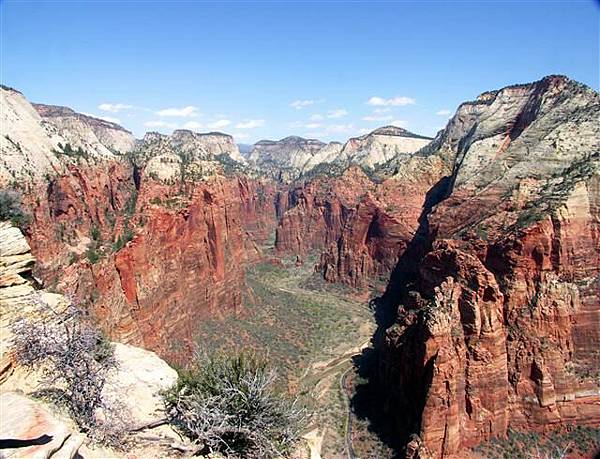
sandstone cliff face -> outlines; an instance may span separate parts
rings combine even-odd
[[[109,153],[123,154],[132,150],[136,141],[131,133],[115,123],[78,113],[67,107],[56,106],[41,104],[32,104],[45,122],[53,128],[68,142],[75,148],[80,147],[86,151],[93,151],[105,156],[113,156]]]
[[[2,127],[8,132],[3,132],[0,138],[0,185],[6,185],[9,181],[20,180],[24,175],[39,178],[45,173],[61,167],[60,163],[51,150],[56,147],[59,140],[52,138],[42,125],[42,118],[20,92],[6,87],[0,87],[0,102],[2,106],[1,117]]]
[[[26,182],[38,182],[45,176],[63,173],[69,165],[100,165],[107,161],[118,159],[115,153],[125,153],[131,150],[135,141],[130,132],[113,123],[77,113],[69,108],[37,104],[33,105],[19,92],[3,86],[0,90],[3,132],[0,141],[0,187],[10,183],[21,185]]]
[[[424,157],[410,157],[403,159],[392,175],[382,181],[373,181],[357,166],[351,167],[338,177],[321,177],[294,188],[280,197],[278,212],[280,216],[277,229],[276,246],[279,253],[297,253],[303,255],[313,250],[321,251],[318,269],[329,282],[339,282],[362,289],[376,278],[387,278],[419,228],[420,221],[432,197],[440,193],[445,183],[443,177],[450,173],[450,168],[437,156]]]
[[[436,153],[454,166],[448,195],[427,218],[428,237],[419,243],[425,255],[401,260],[387,294],[398,305],[397,321],[384,334],[381,379],[390,392],[389,409],[410,412],[409,419],[397,419],[398,430],[404,433],[418,432],[430,452],[437,457],[453,454],[486,438],[505,435],[508,426],[544,430],[571,423],[597,425],[600,420],[600,392],[598,343],[600,339],[599,269],[600,245],[598,228],[599,170],[598,150],[600,99],[597,93],[563,77],[548,77],[536,83],[511,87],[483,95],[475,102],[462,105],[446,129],[434,141]]]
[[[146,174],[160,180],[174,182],[178,180],[192,179],[199,180],[212,177],[222,171],[223,165],[221,158],[226,157],[241,169],[246,161],[241,155],[237,146],[231,136],[219,133],[198,134],[187,130],[175,130],[171,136],[152,132],[146,134],[142,140],[137,142],[135,154],[136,162],[143,166]]]
[[[190,354],[198,320],[204,317],[224,316],[240,309],[244,289],[243,264],[260,256],[260,245],[269,237],[275,224],[274,198],[275,190],[271,185],[240,178],[215,177],[207,181],[172,185],[141,175],[138,182],[133,179],[131,167],[119,162],[112,164],[108,171],[74,168],[37,190],[38,201],[30,198],[33,217],[29,231],[32,248],[41,261],[37,273],[50,284],[54,278],[59,290],[70,293],[93,308],[100,324],[110,336],[120,341],[140,345],[173,359]]]
[[[134,146],[129,133],[116,125],[80,114],[64,107],[36,105],[37,112],[20,93],[2,88],[2,98],[12,105],[2,114],[7,116],[8,136],[22,142],[13,146],[16,158],[36,171],[19,183],[25,207],[32,218],[27,232],[32,249],[38,259],[36,274],[46,285],[72,295],[95,312],[99,323],[110,336],[125,342],[141,344],[171,358],[189,354],[198,318],[223,315],[239,309],[244,288],[243,263],[260,255],[259,245],[271,236],[275,224],[274,185],[233,176],[226,169],[235,168],[233,159],[222,161],[221,156],[234,158],[239,152],[231,137],[219,133],[199,134],[178,130],[171,136],[151,134]],[[174,173],[163,177],[158,173],[166,168],[160,160],[170,155],[177,161]],[[22,165],[3,150],[2,159],[10,160],[9,176]],[[130,150],[132,160],[120,154]],[[203,165],[207,170],[197,173]]]
[[[25,394],[29,395],[40,389],[40,382],[45,379],[42,368],[29,369],[16,364],[11,351],[12,327],[16,322],[24,318],[31,320],[59,320],[68,302],[64,296],[37,289],[30,279],[35,260],[31,254],[29,246],[22,232],[8,222],[0,222],[0,346],[0,403],[2,415],[0,419],[0,438],[26,440],[47,437],[48,442],[33,442],[29,445],[4,445],[3,452],[11,457],[50,457],[54,458],[75,457],[82,444],[87,443],[85,434],[81,433],[73,421],[65,417],[65,410],[59,410],[37,398],[28,398]],[[136,426],[156,420],[162,407],[160,392],[172,386],[177,381],[177,372],[171,368],[153,352],[134,347],[115,343],[115,359],[118,367],[109,373],[102,393],[107,407],[126,411],[125,416]],[[152,445],[137,445],[142,449],[141,456],[150,457],[156,454]],[[45,304],[54,311],[49,317],[40,317],[40,304]],[[125,457],[122,453],[101,451],[99,455],[103,457]],[[112,407],[115,402],[119,403],[118,407]]]
[[[398,156],[408,156],[430,143],[431,139],[417,135],[398,127],[387,126],[360,137],[350,139],[343,145],[337,142],[324,143],[314,139],[305,139],[294,135],[277,141],[263,140],[254,145],[248,159],[261,170],[269,172],[273,177],[287,181],[296,179],[320,166],[326,170],[328,165],[345,168],[351,165],[357,165],[369,168],[382,164]]]
[[[402,128],[391,126],[387,126],[375,130],[370,133],[360,137],[350,139],[344,146],[341,153],[342,157],[347,158],[351,163],[369,167],[384,163],[399,155],[409,155],[416,152],[430,143],[431,139],[427,137],[416,135]]]
[[[210,317],[222,317],[241,310],[244,287],[244,263],[260,256],[258,244],[269,232],[264,230],[275,223],[268,219],[275,216],[262,209],[264,217],[260,220],[255,217],[255,206],[266,206],[269,198],[258,194],[268,192],[242,179],[228,180],[217,179],[194,187],[188,196],[182,197],[151,182],[142,183],[138,199],[134,239],[104,261],[88,267],[87,272],[79,273],[76,286],[80,296],[97,293],[94,308],[102,324],[114,339],[143,346],[171,359],[188,356],[194,347],[198,321]]]
[[[341,143],[333,142],[326,144],[316,139],[306,139],[296,136],[290,136],[278,141],[264,140],[258,142],[253,146],[248,158],[250,162],[260,170],[266,172],[276,179],[286,181],[294,180],[318,164],[337,160],[342,147]]]

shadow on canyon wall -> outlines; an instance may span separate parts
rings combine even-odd
[[[358,375],[367,382],[358,386],[351,402],[353,410],[357,417],[369,421],[369,428],[383,443],[394,451],[394,457],[398,457],[413,434],[418,432],[425,398],[431,378],[431,368],[426,368],[424,377],[411,374],[402,378],[410,384],[402,384],[397,372],[401,369],[396,368],[384,351],[386,330],[395,324],[399,307],[406,299],[418,280],[418,269],[421,259],[430,249],[433,238],[430,232],[428,217],[434,206],[446,198],[451,186],[451,177],[444,177],[433,186],[427,193],[419,220],[419,226],[413,237],[400,257],[392,273],[384,294],[372,300],[370,304],[373,311],[377,326],[371,340],[371,346],[354,358],[354,365]],[[406,330],[405,335],[418,332],[413,326]]]

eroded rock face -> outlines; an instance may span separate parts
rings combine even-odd
[[[94,151],[105,156],[111,157],[113,153],[124,154],[134,149],[135,140],[132,133],[115,123],[79,113],[67,107],[38,104],[32,104],[45,122],[75,148],[81,147],[85,151]]]
[[[69,426],[54,416],[40,404],[25,397],[12,392],[0,394],[0,407],[2,414],[0,421],[0,435],[3,442],[14,442],[7,448],[3,448],[3,457],[46,459],[52,457],[74,457],[83,440],[83,436],[78,438],[72,432]]]
[[[342,150],[341,155],[346,158],[352,163],[364,166],[371,167],[384,163],[398,156],[408,156],[429,144],[432,139],[427,137],[417,135],[402,128],[391,126],[387,126],[375,130],[370,133],[360,137],[350,139],[344,146]]]
[[[427,212],[431,197],[444,192],[447,182],[443,177],[451,171],[436,155],[427,158],[415,157],[403,160],[390,177],[380,182],[373,181],[358,167],[351,167],[338,178],[319,178],[300,187],[291,189],[280,201],[276,246],[280,252],[305,254],[311,250],[318,249],[321,253],[318,269],[328,281],[345,283],[354,287],[364,288],[375,277],[386,278],[419,230],[422,215]]]
[[[262,240],[266,226],[261,220],[245,220],[244,214],[258,204],[257,188],[242,180],[216,180],[203,185],[197,185],[189,198],[181,196],[174,197],[153,183],[142,186],[138,200],[139,218],[134,239],[107,259],[88,267],[88,271],[77,275],[77,290],[80,296],[100,292],[93,306],[101,322],[115,339],[145,347],[173,359],[190,355],[194,347],[198,321],[208,317],[223,317],[241,310],[244,285],[243,263],[258,258],[261,253],[256,242]]]
[[[24,236],[19,229],[6,222],[0,222],[0,318],[0,347],[2,351],[0,362],[0,437],[3,443],[3,453],[11,457],[36,458],[73,458],[85,440],[85,435],[80,433],[74,422],[60,414],[50,405],[27,396],[47,385],[42,367],[31,368],[20,366],[13,360],[11,348],[12,325],[24,318],[32,321],[60,320],[63,309],[69,302],[64,296],[36,289],[30,278],[34,260]],[[102,394],[104,406],[123,417],[127,428],[141,426],[164,416],[161,392],[175,384],[178,374],[154,353],[140,348],[114,342],[117,367],[109,372]],[[122,453],[101,453],[101,457],[122,457]],[[148,448],[140,455],[147,457],[156,453]],[[48,308],[54,312],[46,317],[40,316]],[[40,310],[41,302],[47,304]]]
[[[344,144],[337,142],[325,143],[315,139],[306,139],[296,136],[287,137],[278,141],[262,140],[254,145],[248,159],[260,169],[271,173],[273,177],[286,181],[294,180],[313,171],[320,173],[327,172],[328,168],[344,169],[352,165],[371,168],[397,157],[407,157],[429,144],[432,139],[414,134],[404,129],[392,126],[380,128],[360,137],[350,139]]]
[[[598,295],[600,285],[599,194],[600,168],[598,153],[600,97],[593,91],[563,77],[548,77],[536,83],[511,87],[482,95],[476,102],[463,104],[444,132],[437,136],[435,153],[454,166],[447,198],[441,201],[427,217],[428,236],[421,244],[423,254],[403,262],[392,279],[388,294],[399,307],[396,322],[384,333],[381,378],[390,395],[391,410],[411,413],[409,419],[396,419],[400,433],[417,432],[430,452],[441,458],[494,436],[504,436],[508,427],[545,430],[572,423],[596,425],[600,422],[600,392],[598,343],[600,338],[600,306]]]
[[[134,140],[132,134],[117,124],[74,112],[70,108],[30,103],[21,93],[3,85],[0,89],[0,98],[3,109],[2,114],[3,133],[0,143],[0,187],[12,183],[20,186],[30,182],[39,182],[42,178],[64,173],[71,165],[103,167],[104,164],[118,159],[133,148]]]
[[[243,264],[260,256],[260,245],[270,237],[275,224],[274,189],[272,185],[240,178],[216,177],[206,182],[188,183],[184,189],[142,175],[137,183],[132,177],[131,167],[118,162],[107,171],[77,168],[52,180],[46,189],[40,188],[43,198],[31,203],[33,218],[29,232],[31,246],[42,262],[38,271],[45,280],[55,279],[60,290],[74,295],[79,301],[92,307],[102,327],[113,339],[142,346],[174,359],[191,353],[198,320],[207,317],[224,316],[240,310],[244,287]]]

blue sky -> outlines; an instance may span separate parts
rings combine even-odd
[[[432,135],[443,126],[460,102],[473,99],[483,91],[535,80],[552,73],[566,74],[599,90],[599,6],[592,1],[544,2],[315,2],[307,3],[259,2],[30,2],[4,1],[1,6],[1,82],[22,91],[31,101],[69,106],[80,112],[116,119],[138,137],[148,130],[167,132],[184,126],[200,132],[217,130],[233,134],[238,142],[246,143],[265,138],[279,138],[292,134],[341,141],[393,122],[417,133]]]

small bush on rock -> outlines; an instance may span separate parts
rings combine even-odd
[[[233,458],[272,458],[284,455],[299,437],[305,416],[305,411],[297,406],[296,401],[289,400],[285,395],[275,389],[276,373],[263,359],[249,353],[241,353],[234,355],[217,354],[211,355],[199,354],[189,369],[180,371],[178,383],[164,394],[164,399],[169,421],[191,439],[195,441],[203,452],[219,452]]]
[[[22,229],[26,228],[30,222],[30,216],[23,211],[21,205],[21,197],[19,193],[9,190],[0,190],[0,221],[5,221],[9,220],[16,226]]]
[[[17,361],[26,367],[43,367],[42,395],[47,394],[55,401],[66,406],[79,427],[97,441],[114,446],[121,444],[126,433],[124,415],[117,415],[116,411],[121,407],[108,406],[101,394],[109,372],[117,367],[113,346],[103,334],[90,323],[83,312],[71,303],[60,313],[38,298],[36,313],[15,323],[12,328],[14,336],[12,344]]]

